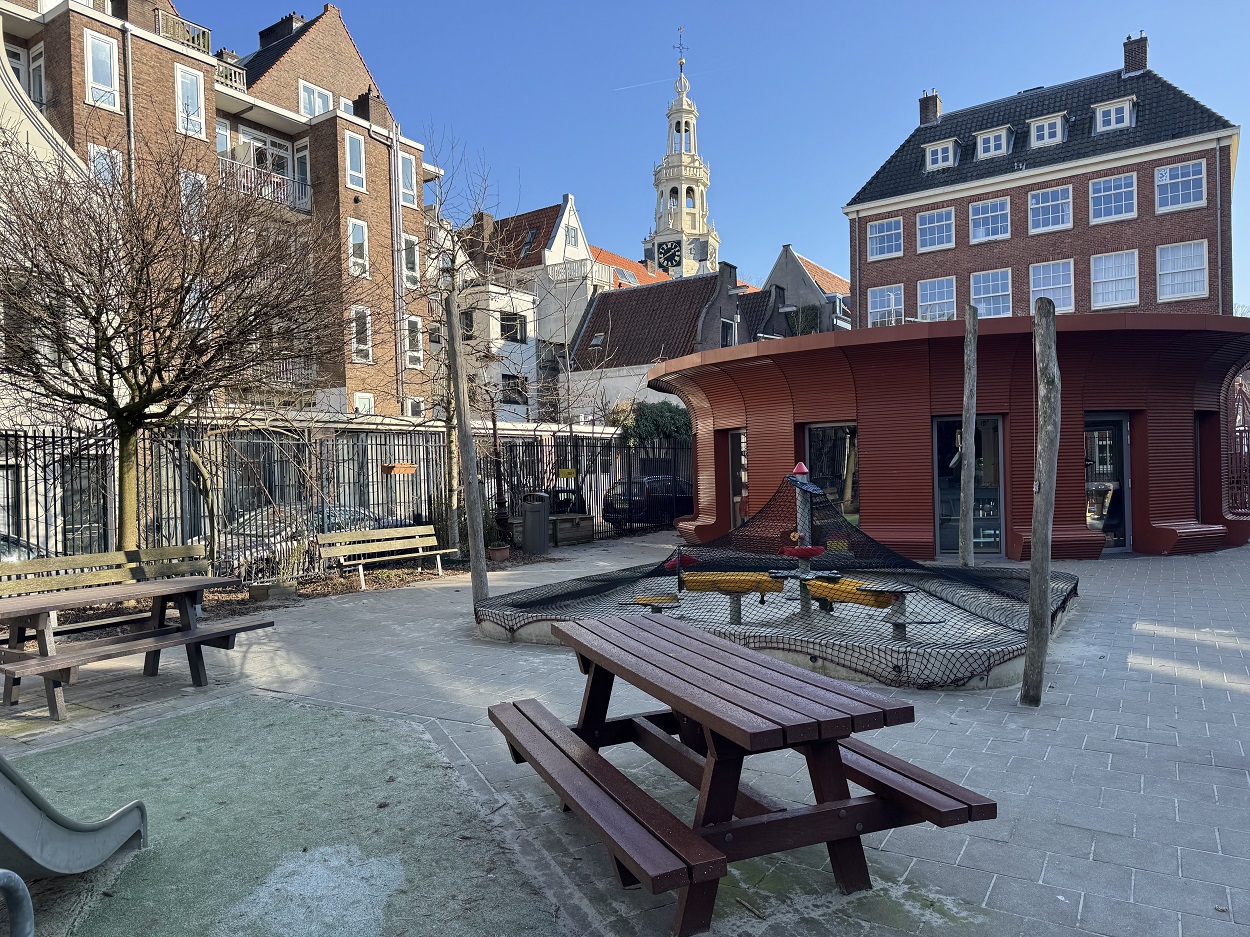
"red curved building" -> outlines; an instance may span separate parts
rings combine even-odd
[[[677,524],[687,539],[704,543],[746,520],[800,459],[847,516],[880,541],[918,560],[957,552],[959,466],[965,451],[962,419],[964,314],[980,317],[974,542],[979,554],[1020,559],[1029,556],[1035,429],[1031,308],[1043,296],[1056,303],[1063,411],[1055,512],[1054,555],[1090,559],[1109,549],[1161,554],[1211,550],[1250,539],[1246,436],[1234,428],[1229,396],[1238,374],[1250,364],[1250,320],[1233,317],[1231,198],[1239,128],[1148,69],[1145,36],[1126,41],[1122,69],[944,114],[936,92],[920,98],[920,123],[844,208],[850,224],[850,298],[855,328],[711,350],[660,363],[648,375],[651,387],[679,394],[694,416],[698,512]]]

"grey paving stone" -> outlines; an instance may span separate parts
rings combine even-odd
[[[1108,862],[1079,859],[1072,857],[1052,854],[1047,857],[1042,878],[1044,884],[1126,900],[1132,898],[1133,870],[1121,865]]]
[[[997,875],[986,900],[986,907],[1069,926],[1076,926],[1081,905],[1081,892],[1013,878],[1007,875]]]
[[[1010,842],[974,839],[969,840],[958,860],[958,865],[991,873],[1002,874],[1035,882],[1040,880],[1046,857],[1044,851]]]
[[[1180,917],[1181,937],[1245,937],[1248,928],[1243,924],[1228,921],[1190,915],[1182,913]]]
[[[974,868],[967,868],[917,857],[911,864],[902,880],[907,883],[914,883],[945,896],[960,898],[974,907],[980,907],[985,901],[994,878],[993,873]]]
[[[1051,823],[1043,823],[1031,820],[1021,820],[1017,825],[1012,842],[1044,851],[1083,858],[1090,858],[1096,835],[1100,836],[1109,834],[1095,834],[1093,831]]]
[[[1140,870],[1136,870],[1133,877],[1133,900],[1137,903],[1223,920],[1230,919],[1228,911],[1229,903],[1228,890],[1226,886]],[[1225,908],[1223,912],[1216,909]]]
[[[1097,834],[1091,856],[1093,860],[1118,864],[1129,868],[1176,874],[1180,872],[1179,847],[1138,839],[1110,834]]]
[[[1216,854],[1182,847],[1180,851],[1181,873],[1186,878],[1244,888],[1250,880],[1250,859]]]
[[[1179,932],[1179,916],[1176,912],[1104,897],[1087,893],[1082,904],[1079,923],[1082,930],[1109,937],[1167,937]]]

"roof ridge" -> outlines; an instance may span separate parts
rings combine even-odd
[[[1042,92],[1050,92],[1070,86],[1106,77],[1112,74],[1122,73],[1122,69],[1114,69],[1109,71],[1083,77],[1052,85],[1044,85],[1031,88],[995,99],[943,113],[936,123],[940,124],[943,119],[962,114],[967,111],[998,104],[1007,101],[1018,100],[1021,96]],[[934,126],[931,124],[919,126]]]

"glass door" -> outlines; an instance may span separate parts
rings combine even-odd
[[[1129,549],[1130,543],[1127,472],[1127,421],[1121,417],[1087,417],[1085,424],[1086,515],[1088,529],[1103,532],[1106,550]]]
[[[728,434],[731,505],[731,528],[736,528],[746,522],[749,517],[746,434],[745,431],[732,431]]]
[[[1003,547],[1002,522],[1002,460],[1000,419],[996,417],[978,417],[974,437],[975,470],[974,475],[975,500],[973,514],[973,532],[974,554],[1002,555]],[[957,553],[959,548],[960,485],[961,465],[965,450],[965,439],[960,418],[938,418],[934,422],[935,484],[936,492],[938,552],[943,553]]]
[[[823,489],[827,497],[850,523],[859,526],[860,516],[857,429],[855,424],[809,425],[807,432],[807,463],[810,481]]]

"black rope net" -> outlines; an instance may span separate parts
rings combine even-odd
[[[1028,618],[1029,573],[1025,567],[963,567],[915,562],[878,543],[848,521],[820,488],[793,474],[751,520],[708,545],[680,547],[660,564],[637,566],[503,595],[478,605],[476,615],[514,634],[532,623],[660,611],[714,634],[758,650],[783,652],[791,659],[834,672],[847,671],[891,685],[924,688],[962,686],[1024,653]],[[1077,593],[1077,577],[1053,572],[1050,583],[1052,627]]]

